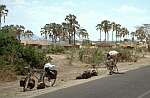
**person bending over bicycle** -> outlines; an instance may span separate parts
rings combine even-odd
[[[38,89],[42,89],[46,87],[53,86],[55,83],[57,76],[57,70],[55,70],[55,65],[54,65],[50,63],[46,63],[43,67],[45,68],[43,68],[44,70],[42,71],[45,71],[41,73],[40,78],[38,82],[37,90]]]
[[[108,73],[110,74],[114,73],[115,69],[116,69],[118,73],[118,69],[116,64],[117,64],[118,59],[117,59],[119,55],[119,52],[118,52],[114,50],[113,51],[109,51],[107,54],[107,56],[106,60],[107,58],[106,63],[107,67],[110,72]]]
[[[51,78],[54,78],[56,74],[57,74],[55,69],[55,65],[54,65],[50,63],[46,63],[44,66],[44,70],[46,71],[49,81]]]
[[[46,63],[43,67],[45,68],[43,68],[46,73],[47,74],[41,73],[39,80],[40,83],[43,82],[42,79],[45,74],[47,78],[48,77],[49,82],[51,78],[52,79],[56,78],[57,72],[55,69],[55,65],[54,65],[50,63]]]

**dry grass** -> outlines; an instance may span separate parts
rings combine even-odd
[[[3,82],[8,82],[13,81],[17,79],[17,77],[15,73],[9,70],[0,70],[0,78],[1,76],[0,81]]]

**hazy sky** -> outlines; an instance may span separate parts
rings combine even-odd
[[[120,24],[125,27],[127,27],[130,31],[134,30],[134,29],[136,25],[140,25],[146,23],[150,23],[150,0],[0,0],[0,4],[4,4],[6,5],[8,10],[9,10],[8,16],[6,19],[6,23],[4,24],[17,24],[24,25],[26,29],[32,30],[36,35],[40,36],[40,28],[44,26],[45,24],[54,22],[59,23],[64,22],[65,16],[69,14],[74,14],[79,22],[79,24],[83,27],[88,31],[90,35],[90,39],[94,40],[98,40],[99,38],[99,32],[97,31],[96,30],[95,26],[103,20],[106,19]]]

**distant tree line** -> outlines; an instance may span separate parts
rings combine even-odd
[[[66,16],[65,21],[65,22],[60,23],[62,24],[52,23],[47,24],[42,28],[41,29],[41,35],[43,35],[45,39],[49,39],[48,38],[53,42],[56,43],[58,41],[68,41],[70,45],[71,44],[74,44],[75,46],[76,42],[76,38],[78,37],[81,38],[82,36],[82,39],[88,39],[89,34],[88,34],[86,29],[80,27],[80,26],[75,15],[71,14],[70,14]]]

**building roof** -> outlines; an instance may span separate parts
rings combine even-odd
[[[21,44],[22,43],[25,45],[49,45],[49,44],[48,40],[21,40]]]

